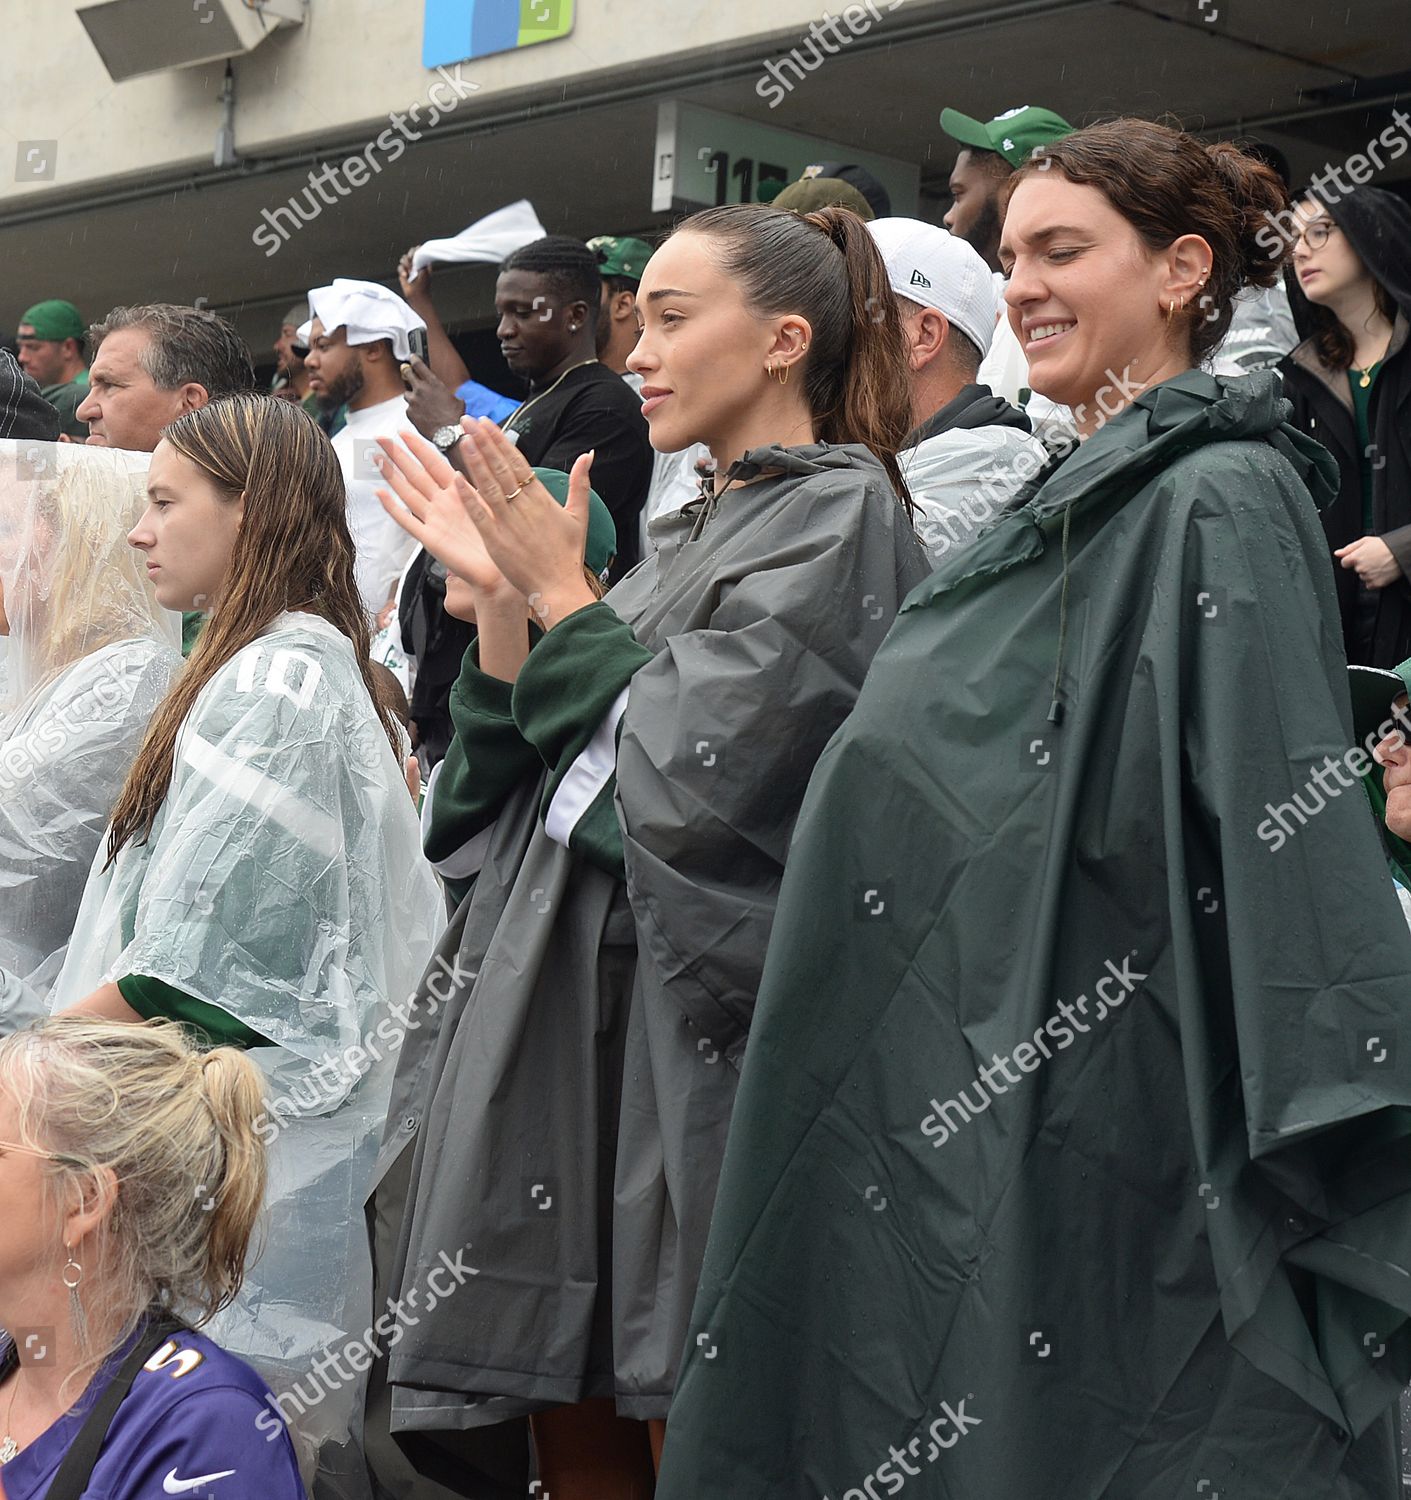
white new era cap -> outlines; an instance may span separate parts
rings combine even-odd
[[[908,218],[892,217],[866,223],[886,264],[889,283],[895,294],[939,311],[974,342],[983,356],[990,350],[998,309],[998,297],[990,269],[969,243],[943,228]]]

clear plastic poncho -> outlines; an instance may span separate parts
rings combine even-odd
[[[4,676],[0,680],[0,1035],[47,1013],[47,995],[63,959],[93,857],[150,718],[181,664],[179,618],[157,604],[140,555],[125,540],[144,507],[148,455],[81,446],[2,440],[0,444],[0,602],[8,622]]]
[[[443,922],[440,890],[421,850],[417,817],[399,763],[378,720],[347,639],[325,620],[291,612],[235,655],[200,692],[178,738],[171,787],[146,843],[128,843],[108,871],[96,860],[80,912],[76,937],[54,995],[56,1011],[79,1001],[104,982],[135,975],[159,979],[236,1017],[275,1045],[249,1052],[268,1074],[267,1110],[262,1133],[272,1148],[263,1253],[253,1261],[238,1300],[208,1330],[222,1345],[252,1362],[282,1397],[305,1463],[314,1447],[358,1438],[364,1380],[315,1371],[315,1357],[367,1337],[372,1313],[371,1260],[363,1209],[389,1097],[397,1033],[389,1011],[412,994]]]

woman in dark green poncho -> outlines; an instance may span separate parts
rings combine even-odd
[[[1009,316],[1026,349],[1035,390],[1074,409],[1085,440],[1018,496],[1011,511],[909,595],[848,720],[819,761],[797,824],[747,1054],[702,1279],[670,1421],[658,1499],[916,1495],[986,1500],[1370,1499],[1398,1493],[1392,1410],[1411,1369],[1410,942],[1360,792],[1331,797],[1275,849],[1260,826],[1346,749],[1351,725],[1336,605],[1318,512],[1337,476],[1327,453],[1290,427],[1274,374],[1217,380],[1196,367],[1227,329],[1233,295],[1278,273],[1258,234],[1283,197],[1273,174],[1247,156],[1144,121],[1126,120],[1077,132],[1016,173],[1001,248]]]

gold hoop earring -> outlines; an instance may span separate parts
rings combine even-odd
[[[786,386],[788,382],[790,367],[786,364],[782,364],[769,367],[769,372],[772,377],[777,380],[781,386]]]

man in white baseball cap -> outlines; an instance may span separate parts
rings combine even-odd
[[[346,405],[346,424],[331,438],[347,487],[349,528],[356,548],[355,576],[370,623],[387,621],[400,575],[417,545],[382,509],[375,490],[383,482],[375,463],[378,436],[394,438],[408,426],[406,391],[400,368],[411,355],[411,334],[427,329],[424,321],[399,295],[374,282],[339,278],[308,293],[310,320],[296,331],[312,393],[327,413]]]
[[[907,339],[913,427],[898,458],[918,511],[917,531],[935,560],[973,539],[1000,511],[1024,482],[1038,472],[1049,456],[1022,412],[978,382],[978,367],[991,345],[997,313],[997,293],[987,264],[968,243],[940,227],[905,218],[884,218],[867,223],[883,259]]]

